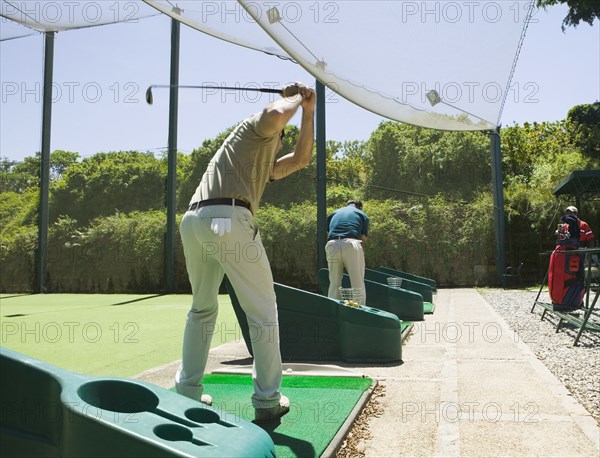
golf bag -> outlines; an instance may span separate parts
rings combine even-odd
[[[558,238],[556,247],[551,255],[548,274],[548,285],[549,293],[554,309],[556,311],[580,308],[585,294],[583,256],[578,253],[568,253],[579,248],[579,226],[578,221],[572,221],[568,220],[560,224],[557,232]]]

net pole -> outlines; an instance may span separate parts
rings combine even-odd
[[[500,135],[499,128],[490,133],[491,149],[492,181],[493,195],[496,248],[496,264],[497,281],[500,286],[506,266],[505,257],[505,231],[504,208],[503,181],[502,164]]]
[[[173,18],[171,21],[171,44],[170,77],[169,127],[168,142],[168,160],[167,191],[166,207],[167,205],[167,230],[165,247],[166,255],[166,286],[167,292],[173,293],[176,289],[175,280],[175,234],[176,212],[176,191],[177,145],[178,111],[178,90],[177,86],[179,81],[180,22]]]
[[[40,191],[38,221],[38,244],[36,278],[36,283],[34,289],[35,293],[45,293],[47,288],[46,282],[47,276],[48,235],[49,219],[49,190],[50,168],[51,126],[52,100],[53,69],[54,53],[54,32],[46,32],[44,35],[45,39],[44,54],[44,81],[42,115],[42,132],[40,162]]]
[[[325,85],[316,79],[316,150],[317,172],[317,269],[322,268],[327,266],[324,248],[327,242],[326,213],[326,133],[325,98]]]

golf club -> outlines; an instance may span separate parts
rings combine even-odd
[[[191,85],[152,85],[147,88],[146,94],[146,100],[149,105],[153,105],[153,98],[152,89],[155,88],[173,88],[173,87],[185,89],[205,89],[222,90],[245,91],[278,94],[282,95],[282,89],[266,88],[251,88],[237,87],[215,86]]]

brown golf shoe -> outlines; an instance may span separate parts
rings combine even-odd
[[[255,408],[255,423],[268,423],[276,420],[280,418],[288,413],[290,409],[290,403],[289,399],[285,396],[281,396],[281,398],[278,405],[272,407],[266,408]]]

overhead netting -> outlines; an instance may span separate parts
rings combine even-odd
[[[347,99],[368,110],[391,119],[423,127],[446,130],[489,130],[499,125],[504,102],[511,88],[511,79],[527,24],[534,6],[534,0],[493,1],[255,1],[221,2],[145,0],[148,4],[196,29],[227,41],[283,57],[290,57],[329,88]]]
[[[39,32],[60,31],[123,22],[130,22],[162,12],[195,29],[229,42],[295,61],[330,89],[358,105],[387,118],[424,127],[446,130],[488,130],[499,126],[505,99],[511,90],[511,79],[535,0],[485,1],[410,1],[404,0],[372,1],[194,1],[190,0],[98,1],[36,1],[0,0],[0,41]]]
[[[233,0],[225,1],[203,1],[185,0],[181,1],[167,0],[143,0],[148,4],[165,14],[197,30],[217,38],[248,48],[285,58],[289,58],[288,54],[265,32],[260,28],[254,19],[238,2]]]
[[[104,25],[122,22],[130,22],[154,15],[159,14],[141,1],[109,1],[105,0],[95,1],[84,1],[76,0],[60,1],[0,0],[0,41],[18,38],[40,32],[56,32]]]

